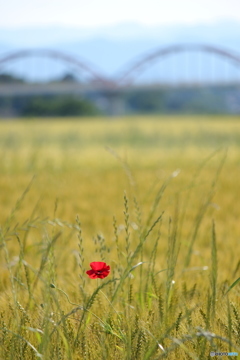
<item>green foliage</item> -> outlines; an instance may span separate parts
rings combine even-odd
[[[65,97],[41,97],[37,98],[29,99],[22,111],[20,116],[32,116],[30,117],[37,116],[64,116],[62,117],[71,116],[80,116],[87,115],[89,116],[96,115],[99,113],[96,108],[93,104],[86,100],[69,97],[63,96]]]
[[[99,115],[100,113],[96,106],[92,102],[85,99],[69,96],[17,96],[13,97],[0,97],[0,113],[4,113],[8,114],[12,116],[29,117],[44,117],[51,116],[55,117],[57,116],[61,117],[74,116],[92,116]]]
[[[239,88],[238,86],[195,86],[166,87],[158,88],[150,85],[148,88],[144,89],[140,87],[129,91],[125,97],[127,112],[134,113],[153,114],[153,113],[176,114],[211,114],[234,113],[239,113],[239,107],[235,110],[236,106],[232,105],[228,100],[230,96],[231,96],[237,100]]]
[[[14,76],[10,74],[0,74],[0,84],[3,83],[3,84],[16,83],[24,83],[24,80],[21,78]]]
[[[71,116],[94,115],[102,113],[106,115],[114,116],[132,114],[216,114],[240,114],[239,100],[239,86],[235,84],[214,86],[209,85],[201,86],[197,85],[187,86],[181,85],[173,87],[169,86],[153,85],[142,87],[141,85],[134,87],[120,89],[116,92],[95,89],[92,93],[85,92],[84,98],[76,98],[74,94],[64,95],[54,95],[48,96],[47,93],[43,95],[36,95],[32,94],[28,95],[14,96],[0,95],[0,115],[9,117],[38,116],[42,117],[49,116]],[[7,74],[2,74],[0,77],[0,84],[18,84],[25,81]],[[60,79],[56,79],[55,84],[61,86],[66,82],[75,82],[77,81],[72,74],[66,74]]]

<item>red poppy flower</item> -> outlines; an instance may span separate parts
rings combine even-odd
[[[92,262],[91,261],[90,266],[93,269],[86,271],[86,272],[91,279],[101,278],[102,279],[108,276],[110,272],[110,266],[108,265],[104,262]]]

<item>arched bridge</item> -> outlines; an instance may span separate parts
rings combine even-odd
[[[103,85],[109,85],[109,81],[102,76],[94,70],[92,66],[81,60],[69,55],[59,51],[48,49],[29,49],[25,50],[22,50],[11,53],[1,58],[0,59],[0,75],[4,66],[10,62],[20,59],[34,56],[41,57],[45,57],[59,61],[59,60],[69,65],[74,66],[77,71],[84,72],[91,77],[91,81]]]
[[[188,51],[189,52],[196,52],[196,51],[209,54],[212,54],[218,57],[222,58],[228,62],[230,62],[234,65],[240,70],[240,56],[233,53],[224,49],[209,45],[201,44],[185,44],[181,45],[177,44],[161,48],[142,56],[139,60],[130,65],[128,65],[125,71],[119,76],[117,80],[118,84],[129,84],[133,82],[139,74],[146,70],[146,68],[151,66],[154,62],[167,56]]]
[[[222,48],[205,44],[178,44],[169,46],[162,47],[152,52],[143,55],[135,61],[126,66],[123,71],[119,72],[114,77],[110,78],[98,72],[88,63],[59,51],[46,49],[32,49],[16,51],[6,55],[0,58],[0,76],[9,64],[22,59],[33,57],[46,57],[55,61],[59,61],[70,67],[74,67],[74,71],[85,74],[88,79],[85,83],[73,83],[50,84],[42,83],[38,85],[36,84],[16,84],[13,88],[13,84],[0,84],[0,94],[13,92],[18,93],[28,88],[31,94],[38,93],[43,93],[48,87],[48,93],[69,93],[82,91],[80,92],[103,89],[105,91],[118,91],[126,87],[139,86],[135,85],[137,81],[147,70],[152,68],[155,64],[172,56],[174,57],[179,54],[187,52],[192,53],[200,52],[202,54],[209,54],[221,59],[235,68],[236,76],[234,75],[235,82],[240,82],[240,56]],[[157,76],[154,75],[154,82],[161,86],[161,80],[157,80]]]

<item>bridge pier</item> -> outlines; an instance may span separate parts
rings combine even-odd
[[[121,91],[111,90],[107,89],[109,90],[102,90],[89,94],[87,94],[86,98],[94,103],[102,112],[111,117],[117,116],[121,116],[125,115],[126,111],[126,103],[124,93]]]
[[[124,96],[122,93],[118,92],[108,93],[108,105],[109,103],[108,110],[108,114],[111,116],[122,116],[124,115],[126,111],[125,106],[125,101]]]

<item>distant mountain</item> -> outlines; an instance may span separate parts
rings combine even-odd
[[[150,53],[164,46],[181,43],[202,43],[211,44],[228,50],[240,55],[240,22],[221,21],[216,23],[210,24],[183,25],[165,26],[144,26],[140,24],[130,23],[125,23],[112,26],[97,28],[96,29],[60,27],[32,28],[0,29],[0,58],[9,51],[13,51],[25,48],[49,48],[59,50],[65,53],[84,60],[88,63],[92,64],[95,69],[103,73],[107,76],[111,76],[117,72],[122,70],[130,63],[135,61],[140,58],[145,54]],[[37,75],[41,76],[41,67]],[[26,61],[26,70],[28,72],[28,65]]]
[[[149,39],[167,42],[181,39],[181,41],[195,40],[199,37],[203,39],[208,39],[211,41],[224,41],[227,39],[239,39],[240,33],[240,22],[226,21],[220,21],[215,23],[204,23],[193,25],[181,25],[147,26],[136,23],[122,23],[110,26],[95,28],[82,28],[58,26],[54,26],[41,28],[39,27],[17,28],[12,29],[4,28],[0,28],[0,43],[4,43],[14,47],[25,47],[52,46],[57,43],[73,42],[80,41],[78,42],[99,38],[112,41],[145,40]]]

